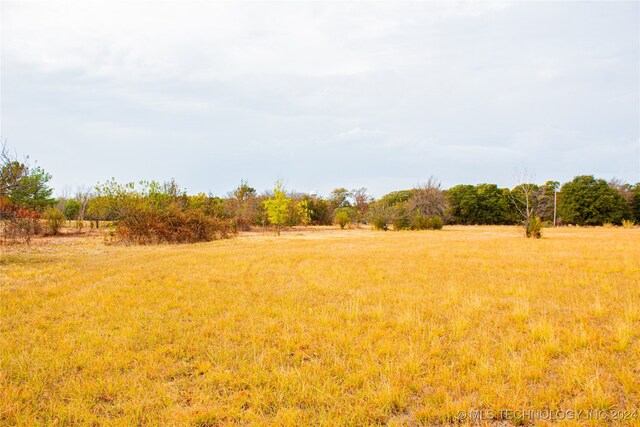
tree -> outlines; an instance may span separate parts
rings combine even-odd
[[[471,185],[457,185],[445,191],[450,206],[448,213],[449,219],[452,223],[469,225],[474,224],[494,224],[498,225],[505,224],[512,224],[514,221],[511,207],[511,203],[508,197],[509,190],[499,188],[494,184],[479,184],[475,186]]]
[[[257,207],[258,203],[256,197],[257,194],[255,189],[249,186],[246,180],[241,180],[240,185],[232,192],[228,193],[229,197],[226,202],[229,217],[232,218],[237,228],[244,231],[248,231],[250,229],[250,225],[255,221],[257,214]]]
[[[280,181],[277,181],[274,187],[273,196],[263,202],[265,209],[266,209],[269,222],[276,227],[277,235],[280,235],[281,228],[287,224],[289,220],[289,210],[291,203],[291,199],[287,198],[284,187]]]
[[[92,189],[82,186],[77,189],[75,196],[75,200],[79,202],[81,206],[80,211],[78,215],[78,224],[81,229],[83,222],[87,216],[87,211],[89,202],[93,196]]]
[[[393,215],[392,208],[384,201],[380,200],[370,204],[367,216],[368,219],[375,229],[387,231],[388,230],[388,226],[392,219]]]
[[[337,208],[333,216],[335,223],[339,225],[342,230],[353,220],[352,215],[353,217],[353,208],[343,207],[345,208]]]
[[[10,237],[14,240],[22,236],[26,237],[27,244],[31,236],[39,231],[39,219],[45,208],[55,205],[57,201],[51,197],[53,189],[47,185],[51,176],[39,167],[31,167],[28,163],[28,158],[21,162],[17,160],[16,156],[10,153],[4,141],[0,146],[0,219],[4,224],[3,239]]]
[[[559,211],[563,222],[568,224],[585,225],[601,225],[605,223],[621,224],[622,220],[630,217],[629,208],[625,200],[616,189],[611,187],[604,179],[595,179],[592,175],[576,176],[572,181],[563,185],[560,192]]]
[[[348,190],[344,188],[336,188],[330,193],[329,200],[334,210],[342,207],[346,207],[351,206],[349,199],[350,194]]]
[[[372,199],[367,193],[367,189],[363,187],[364,188],[354,189],[350,192],[350,195],[353,200],[353,204],[356,210],[356,221],[359,222],[363,220],[366,216],[367,211]]]
[[[556,192],[560,187],[560,183],[557,181],[548,181],[539,188],[537,195],[537,215],[544,221],[552,224],[554,217],[554,202],[556,199]]]
[[[67,220],[78,219],[82,208],[82,204],[78,201],[73,199],[68,199],[65,203],[63,207],[63,211],[64,215]]]
[[[608,183],[608,185],[617,191],[622,197],[627,205],[628,208],[624,219],[631,219],[637,222],[637,199],[638,183],[634,186],[616,178],[612,178]]]
[[[0,150],[0,197],[6,197],[13,203],[23,209],[32,209],[38,212],[42,212],[47,207],[52,206],[56,203],[55,199],[51,197],[53,189],[47,185],[52,176],[39,167],[32,167],[26,162],[19,162],[9,151],[4,142]]]
[[[297,207],[302,224],[306,227],[311,223],[313,211],[310,204],[309,200],[306,198],[304,198],[298,202]]]
[[[114,216],[111,208],[112,204],[108,196],[104,195],[100,195],[100,191],[95,195],[88,200],[86,208],[86,218],[90,219],[90,220],[95,222],[96,229],[99,229],[100,221],[104,221]]]
[[[449,206],[446,196],[442,190],[440,182],[434,177],[430,177],[425,184],[416,186],[412,191],[409,201],[409,210],[413,213],[419,212],[423,216],[438,216],[443,219]]]
[[[319,198],[307,198],[311,212],[311,223],[318,225],[331,225],[333,220],[331,203],[327,200]]]
[[[387,206],[391,207],[399,203],[407,202],[411,198],[412,194],[412,190],[399,190],[401,191],[396,191],[386,194],[378,201],[386,204]]]
[[[519,221],[523,226],[526,237],[532,237],[541,238],[541,222],[537,212],[539,187],[533,183],[534,177],[523,171],[517,175],[518,184],[514,189],[510,191],[509,195]]]

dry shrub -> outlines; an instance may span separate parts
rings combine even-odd
[[[49,232],[53,235],[58,235],[63,224],[66,219],[63,213],[55,207],[50,207],[45,210],[44,215]]]
[[[167,209],[160,211],[149,209],[140,209],[136,211],[130,211],[129,215],[122,218],[116,224],[117,237],[125,243],[142,244],[177,243],[191,243],[203,241],[210,241],[229,237],[233,234],[230,222],[225,220],[209,216],[197,210],[182,210],[176,206],[171,206]]]
[[[234,229],[238,231],[250,231],[251,229],[251,224],[249,220],[245,218],[241,217],[238,217],[233,219],[231,224]]]
[[[230,221],[208,214],[203,204],[191,203],[189,198],[173,181],[162,185],[156,182],[141,182],[137,188],[133,183],[121,185],[112,180],[98,187],[98,194],[104,201],[105,212],[114,219],[116,241],[136,244],[191,243],[226,238],[237,231]]]

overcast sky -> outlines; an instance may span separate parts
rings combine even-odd
[[[112,177],[122,181],[174,178],[191,193],[202,191],[222,195],[245,179],[261,192],[281,177],[289,189],[307,192],[316,189],[326,195],[334,187],[367,187],[377,197],[391,190],[408,188],[435,175],[446,185],[487,182],[512,187],[515,169],[526,167],[540,183],[549,180],[567,181],[580,173],[640,182],[640,2],[519,2],[515,3],[359,2],[226,2],[30,2],[1,0],[1,136],[19,155],[27,154],[52,174],[56,189],[94,184]]]

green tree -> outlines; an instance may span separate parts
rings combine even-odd
[[[277,181],[274,187],[273,196],[263,202],[264,206],[266,210],[269,222],[276,227],[277,234],[280,235],[281,228],[288,223],[290,214],[289,210],[291,203],[291,199],[287,197],[284,187],[280,181]]]
[[[395,191],[387,194],[382,197],[379,201],[385,204],[390,207],[392,207],[397,204],[407,202],[412,196],[412,190],[398,190],[400,191]]]
[[[26,161],[22,162],[18,161],[15,156],[10,153],[4,142],[0,146],[0,219],[3,223],[4,229],[2,235],[3,241],[9,237],[14,240],[22,236],[26,237],[26,242],[29,243],[32,234],[37,233],[39,228],[39,219],[46,208],[56,204],[56,200],[51,197],[53,190],[48,184],[51,176],[40,167],[31,167]]]
[[[74,199],[70,199],[65,202],[63,209],[63,213],[67,220],[78,219],[82,208],[82,203]]]
[[[605,180],[595,178],[589,175],[575,177],[572,181],[564,184],[561,189],[559,201],[559,210],[563,223],[581,225],[601,225],[605,223],[621,224],[622,220],[630,218],[630,210],[625,200],[616,189],[611,187]]]
[[[46,207],[55,205],[56,201],[52,196],[53,189],[47,185],[52,176],[39,167],[31,167],[27,164],[16,161],[12,161],[3,165],[0,171],[0,196],[6,196],[13,203],[21,208],[32,209],[38,212],[43,212]]]
[[[477,193],[477,189],[472,185],[461,184],[448,189],[445,193],[447,196],[449,204],[449,214],[451,222],[466,225],[475,223],[478,208]]]
[[[471,225],[472,224],[514,224],[515,218],[509,197],[509,189],[498,188],[496,184],[479,184],[475,186],[469,185],[458,185],[447,190],[446,193],[449,203],[449,215],[452,223]]]

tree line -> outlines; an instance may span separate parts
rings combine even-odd
[[[228,237],[255,227],[273,227],[279,235],[281,228],[302,225],[337,225],[341,228],[356,228],[366,223],[379,230],[426,229],[440,229],[446,224],[479,225],[523,225],[527,236],[539,237],[543,225],[591,225],[640,223],[640,183],[633,185],[616,180],[607,181],[588,175],[578,176],[563,185],[556,181],[548,181],[542,185],[524,181],[510,190],[493,184],[457,185],[445,190],[434,177],[414,188],[391,192],[376,200],[365,189],[335,188],[326,198],[311,194],[286,191],[281,182],[276,182],[274,189],[260,194],[244,180],[234,189],[222,197],[201,193],[191,196],[174,181],[163,183],[152,181],[122,184],[113,179],[89,189],[81,189],[71,196],[52,198],[53,189],[47,184],[52,177],[41,168],[31,166],[27,159],[20,161],[3,144],[0,151],[0,216],[3,242],[30,239],[34,234],[57,234],[65,221],[72,222],[79,233],[85,228],[99,229],[103,221],[113,226],[112,237],[127,242],[145,244],[166,242],[171,243],[205,241]]]

